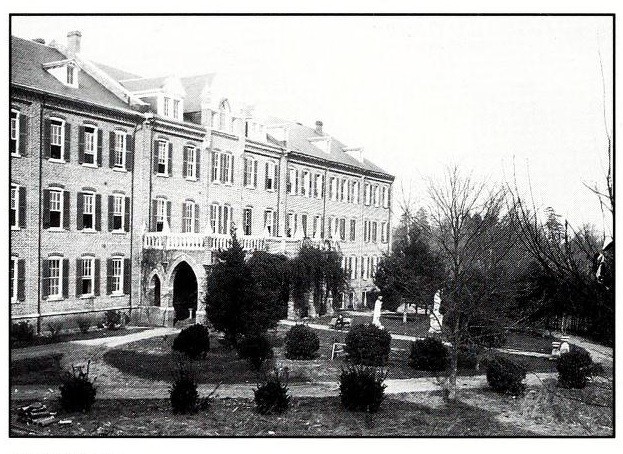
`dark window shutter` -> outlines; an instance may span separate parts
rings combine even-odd
[[[123,293],[127,295],[131,294],[131,263],[130,259],[125,258],[127,259],[124,259],[124,264],[123,287]]]
[[[76,287],[76,291],[75,293],[76,297],[80,297],[82,295],[81,276],[82,265],[81,260],[80,258],[77,258],[76,261],[75,273],[76,277],[75,281]]]
[[[256,187],[257,187],[258,166],[258,161],[253,160],[253,186]]]
[[[274,211],[273,214],[274,218],[273,229],[274,231],[273,236],[278,236],[279,234],[279,220],[278,211]]]
[[[70,195],[69,191],[63,191],[63,227],[66,231],[70,229]]]
[[[18,224],[20,228],[26,228],[26,188],[22,186],[19,189],[19,203],[18,210],[19,224]]]
[[[156,174],[158,173],[158,146],[159,142],[155,140],[153,147],[153,173]]]
[[[43,158],[50,158],[50,150],[51,120],[45,117],[43,127]]]
[[[50,226],[50,197],[49,190],[45,189],[43,191],[43,228],[47,230]]]
[[[171,209],[172,203],[171,201],[167,201],[166,204],[167,204],[166,208],[167,212],[167,222],[169,226],[170,229],[171,227]]]
[[[199,222],[200,216],[200,209],[198,204],[195,204],[195,233],[200,233],[200,220]]]
[[[95,197],[95,230],[97,231],[101,231],[101,213],[102,209],[101,196],[100,194],[96,194]]]
[[[243,159],[244,164],[243,171],[243,186],[246,187],[250,183],[248,179],[247,170],[247,165],[250,164],[252,165],[251,161],[247,160],[248,159]]]
[[[49,293],[49,260],[45,259],[42,261],[41,276],[42,296],[44,299],[48,297]]]
[[[169,142],[168,147],[168,175],[171,176],[173,175],[173,169],[172,165],[173,161],[172,156],[173,158],[173,146],[171,142]]]
[[[125,156],[126,169],[129,171],[133,171],[134,163],[134,139],[131,134],[127,134],[126,137],[126,158]]]
[[[183,177],[187,177],[187,171],[188,151],[188,147],[184,146],[183,149]]]
[[[94,262],[94,296],[99,296],[100,294],[100,280],[101,268],[100,259],[95,259]]]
[[[274,174],[274,188],[275,190],[279,190],[280,188],[280,166],[281,165],[277,164],[274,169],[275,173]]]
[[[112,130],[109,134],[109,167],[112,168],[114,167],[115,155],[114,146],[115,148],[115,134]]]
[[[70,158],[71,138],[71,126],[70,124],[66,122],[65,125],[65,132],[64,153],[64,158],[65,162],[70,162]]]
[[[81,230],[83,229],[83,225],[84,197],[84,193],[78,191],[77,196],[76,202],[77,208],[77,230]]]
[[[201,159],[201,151],[199,147],[198,146],[195,150],[195,158],[196,166],[195,175],[197,180],[200,180]]]
[[[224,153],[220,155],[221,164],[220,169],[220,182],[223,183],[226,181],[227,176],[225,172],[226,172],[226,166],[225,166],[227,159],[227,155]]]
[[[19,118],[19,154],[22,156],[27,156],[28,152],[28,140],[29,134],[28,125],[29,127],[28,117],[22,113],[20,113]]]
[[[102,158],[103,150],[103,131],[99,129],[97,131],[97,158],[96,162],[98,167],[102,167],[102,162],[103,162]]]
[[[69,259],[63,259],[62,262],[63,270],[62,289],[62,293],[64,298],[68,298],[69,294]]]
[[[151,219],[152,223],[150,231],[156,231],[157,224],[156,224],[157,204],[157,200],[152,200],[152,206]]]
[[[84,163],[85,140],[85,127],[83,126],[79,126],[78,143],[78,163],[80,164]]]
[[[18,301],[25,301],[25,259],[19,259],[17,263],[17,271],[16,269],[17,275],[17,297]]]
[[[229,155],[231,156],[230,167],[230,183],[234,184],[235,166],[235,158],[233,155]]]
[[[218,157],[217,153],[213,151],[211,154],[211,181],[215,181],[218,179],[218,175],[216,175],[216,165]]]
[[[130,199],[129,197],[125,197],[125,203],[124,230],[127,232],[131,231],[130,230]]]
[[[113,231],[114,227],[113,211],[114,205],[114,196],[110,195],[108,197],[108,231]]]
[[[112,259],[108,258],[110,259],[107,259],[106,274],[106,294],[109,295],[112,293]]]
[[[265,189],[268,189],[269,171],[269,164],[267,161],[265,164]]]

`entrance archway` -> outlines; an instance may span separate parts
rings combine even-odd
[[[152,305],[155,306],[159,307],[161,304],[161,283],[159,277],[155,274],[152,279],[153,297]]]
[[[184,320],[190,317],[192,311],[193,316],[196,314],[197,304],[198,285],[196,276],[192,268],[187,262],[183,261],[178,264],[174,270],[173,287],[173,305],[175,313],[175,321]]]

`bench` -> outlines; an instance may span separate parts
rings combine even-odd
[[[344,348],[346,344],[342,343],[334,342],[332,346],[331,359],[333,361],[335,357],[340,354],[345,354]]]
[[[333,317],[335,318],[332,318],[328,325],[331,329],[341,330],[350,329],[352,320],[349,318],[344,318],[340,321],[339,322],[337,317]]]

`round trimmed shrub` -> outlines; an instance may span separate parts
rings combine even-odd
[[[197,411],[199,404],[199,395],[197,389],[197,383],[191,371],[180,366],[174,377],[174,381],[169,389],[171,406],[174,413],[179,413],[183,414],[188,413],[193,413]]]
[[[304,325],[295,325],[287,332],[285,339],[285,357],[289,359],[300,360],[306,360],[315,358],[320,347],[320,344],[318,336],[314,330]]]
[[[277,373],[267,377],[265,382],[259,384],[257,389],[254,390],[254,398],[257,412],[263,415],[270,414],[277,414],[285,412],[289,408],[290,400],[287,384],[283,382]]]
[[[88,365],[86,371],[81,368],[75,368],[70,372],[65,372],[61,378],[62,382],[60,386],[60,403],[63,410],[71,412],[76,411],[88,412],[94,403],[96,394],[96,388],[94,385],[94,381],[89,378]]]
[[[194,324],[183,329],[176,337],[172,345],[172,350],[185,354],[190,359],[197,360],[195,359],[205,358],[210,348],[209,330],[204,325],[198,324]]]
[[[449,355],[448,348],[439,339],[431,337],[417,340],[411,343],[410,366],[418,370],[431,371],[442,371],[446,369],[448,365]]]
[[[559,386],[567,388],[582,389],[587,385],[587,377],[592,375],[594,365],[590,354],[584,348],[576,347],[566,353],[563,353],[558,360],[557,366],[558,374],[558,382]]]
[[[340,397],[342,405],[348,410],[368,412],[372,413],[377,412],[385,396],[384,391],[386,387],[384,383],[387,373],[382,370],[374,367],[359,365],[354,366],[350,365],[347,369],[343,369],[340,378]]]
[[[32,342],[34,340],[35,334],[34,328],[29,322],[25,321],[20,321],[11,325],[10,333],[10,337],[12,341],[16,341],[28,343]]]
[[[270,359],[274,356],[270,340],[264,332],[260,334],[252,334],[244,336],[237,344],[237,350],[240,358],[247,359],[250,365],[253,370],[260,370],[266,361]]]
[[[495,356],[487,361],[487,368],[486,375],[489,386],[495,391],[502,394],[518,395],[522,394],[525,389],[525,385],[523,382],[526,376],[526,371],[524,367],[514,362],[507,358],[500,356]]]
[[[457,367],[461,369],[469,369],[471,370],[476,369],[479,361],[480,348],[474,344],[468,345],[460,345],[457,354]]]
[[[372,324],[360,324],[352,327],[347,334],[345,342],[345,351],[348,355],[348,360],[355,364],[360,364],[368,366],[384,366],[387,362],[390,354],[391,336],[389,332]]]

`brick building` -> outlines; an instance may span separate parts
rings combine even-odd
[[[322,121],[310,128],[294,122],[256,115],[249,106],[238,106],[216,89],[213,74],[184,78],[171,77],[145,78],[87,60],[80,52],[80,32],[70,32],[66,45],[11,38],[10,166],[11,193],[10,287],[12,320],[32,320],[43,330],[49,320],[120,308],[134,319],[167,325],[176,317],[205,317],[200,303],[215,250],[228,246],[230,228],[235,228],[245,249],[295,254],[303,241],[340,250],[344,268],[350,272],[352,292],[335,296],[344,307],[366,307],[375,267],[390,242],[392,176],[363,157],[363,149],[349,148],[323,131]]]

